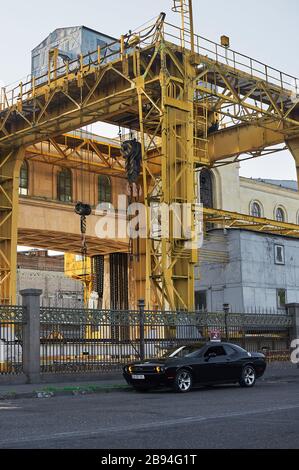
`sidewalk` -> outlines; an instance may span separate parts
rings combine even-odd
[[[107,393],[117,391],[128,391],[130,388],[120,374],[116,377],[114,373],[111,380],[106,378],[101,379],[100,375],[98,380],[84,381],[80,382],[67,382],[63,383],[61,382],[45,384],[45,383],[40,384],[6,385],[0,385],[0,400],[10,399],[31,398],[48,398],[56,396],[65,396],[82,395],[98,393]]]
[[[299,366],[295,365],[290,362],[278,362],[276,363],[272,363],[268,364],[264,377],[261,379],[264,381],[273,381],[277,380],[278,381],[299,380]]]
[[[107,374],[104,379],[99,376],[97,381],[83,382],[78,382],[42,384],[10,385],[0,385],[0,400],[5,400],[29,398],[49,398],[57,396],[71,396],[92,394],[127,391],[131,390],[124,380],[121,374],[111,374],[111,379],[107,378]],[[267,370],[264,376],[261,380],[265,382],[274,382],[278,381],[282,382],[299,380],[299,368],[291,363],[273,363],[268,365]]]

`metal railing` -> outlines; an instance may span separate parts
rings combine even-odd
[[[0,89],[0,111],[32,98],[41,86],[53,84],[62,78],[69,78],[70,74],[87,73],[91,68],[100,67],[110,62],[124,58],[137,47],[141,49],[154,44],[162,37],[172,43],[184,47],[191,48],[191,44],[184,38],[182,29],[169,23],[156,21],[148,26],[127,36],[122,36],[120,40],[113,41],[105,46],[87,54],[81,54],[78,58],[60,66],[49,70],[37,77],[29,75],[22,81]],[[299,90],[299,79],[293,76],[250,57],[223,46],[199,35],[195,35],[195,45],[197,53],[207,57],[217,63],[221,63],[232,68],[236,73],[242,71],[254,79],[262,80],[268,84],[279,88],[284,92],[290,92],[297,97]]]
[[[262,80],[268,84],[279,88],[285,91],[290,91],[297,95],[299,91],[299,78],[279,70],[249,56],[247,56],[232,49],[225,47],[220,44],[203,37],[199,35],[195,35],[195,51],[199,54],[207,57],[217,63],[221,63],[230,67],[237,72],[244,72],[253,78]],[[182,29],[169,23],[165,23],[164,36],[169,41],[181,46],[183,41],[182,38]],[[191,43],[189,43],[187,48],[191,49]]]
[[[120,369],[124,365],[133,361],[159,357],[164,354],[168,348],[196,342],[209,340],[215,331],[219,333],[222,339],[238,344],[250,351],[275,352],[278,358],[290,348],[290,330],[293,325],[293,317],[286,315],[253,315],[216,313],[212,314],[194,312],[196,313],[121,311],[102,311],[90,310],[41,308],[41,371],[55,373],[109,371]]]
[[[25,310],[23,307],[15,306],[0,306],[0,375],[20,375],[23,371],[23,356],[22,352],[24,316]]]
[[[252,352],[257,351],[264,352],[269,361],[290,360],[291,338],[295,320],[293,315],[281,314],[249,314],[190,312],[168,312],[144,311],[142,307],[137,311],[122,311],[52,308],[40,307],[39,321],[36,315],[36,306],[34,311],[20,307],[0,306],[0,376],[9,375],[29,374],[37,365],[42,373],[66,374],[71,373],[106,372],[120,370],[122,366],[134,361],[160,357],[170,348],[210,340],[216,333],[223,340],[237,344]],[[28,352],[34,344],[35,351],[34,368]]]

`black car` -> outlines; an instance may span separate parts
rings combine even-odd
[[[144,391],[165,386],[172,387],[178,392],[185,393],[190,391],[193,386],[200,385],[228,384],[239,383],[241,387],[249,388],[254,386],[257,379],[263,376],[266,368],[266,363],[265,356],[260,353],[250,353],[238,346],[230,343],[218,342],[210,342],[208,343],[182,346],[166,353],[163,358],[140,362],[125,366],[123,375],[128,384],[132,385],[137,391]]]

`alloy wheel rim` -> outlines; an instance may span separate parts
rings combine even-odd
[[[245,371],[244,378],[245,384],[249,386],[253,384],[255,380],[255,374],[252,368],[246,368]]]
[[[185,372],[184,372],[180,374],[178,378],[178,383],[180,390],[185,391],[187,391],[191,386],[191,378],[189,373]]]

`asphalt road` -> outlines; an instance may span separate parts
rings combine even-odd
[[[29,399],[0,402],[0,449],[172,449],[261,449],[299,449],[298,427],[299,417],[299,381],[288,382],[259,382],[254,389],[248,390],[234,386],[195,390],[186,396],[164,391],[141,394],[134,392],[120,392],[81,396],[50,398],[52,399]]]

